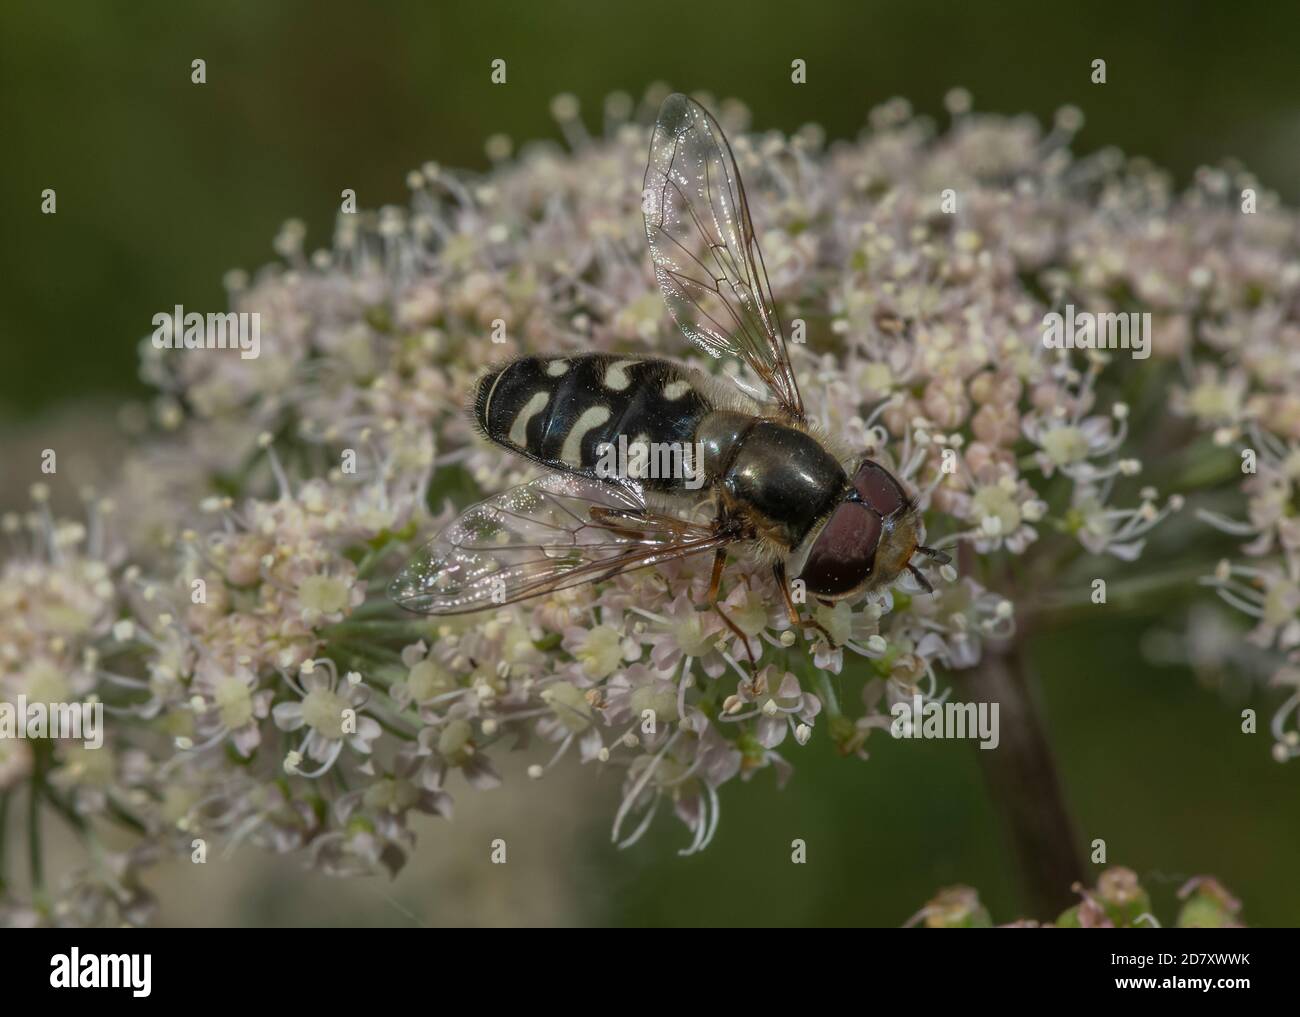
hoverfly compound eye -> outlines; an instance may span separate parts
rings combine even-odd
[[[908,499],[897,480],[886,470],[878,464],[870,460],[865,460],[853,478],[853,485],[865,504],[884,517],[889,517],[908,504]]]
[[[836,508],[814,542],[799,577],[806,585],[808,591],[816,595],[832,597],[845,595],[860,587],[871,574],[883,526],[881,517],[860,503],[845,502]]]

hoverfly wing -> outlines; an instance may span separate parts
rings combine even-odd
[[[389,585],[389,596],[401,607],[421,614],[456,614],[491,608],[614,576],[627,571],[721,547],[734,539],[711,526],[651,512],[633,485],[556,472],[516,487],[469,508],[418,554]]]
[[[805,414],[733,152],[718,123],[700,104],[678,92],[663,101],[653,133],[642,194],[646,233],[657,280],[676,323],[687,337],[713,356],[732,355],[747,363],[761,378],[782,410],[802,423]]]

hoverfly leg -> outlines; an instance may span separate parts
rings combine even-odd
[[[751,673],[756,679],[759,668],[749,640],[742,631],[727,615],[718,603],[720,592],[722,574],[726,559],[726,549],[721,547],[715,551],[714,563],[708,595],[709,605],[727,627],[740,641],[744,647],[751,669]]]
[[[809,625],[816,629],[824,638],[829,649],[833,651],[840,648],[829,631],[821,623],[810,617],[805,624]]]
[[[796,631],[808,626],[815,628],[825,639],[830,649],[834,650],[838,647],[828,630],[814,619],[810,617],[806,622],[801,619],[798,610],[791,597],[786,580],[784,563],[778,562],[773,565],[773,573],[777,586],[781,593],[787,614],[792,626]]]
[[[708,601],[710,605],[716,605],[720,592],[722,573],[725,565],[726,555],[724,548],[718,548],[715,553],[708,595]]]
[[[627,513],[600,506],[593,506],[590,510],[590,514],[594,522],[613,534],[633,539],[638,535],[638,531],[630,527],[619,525],[618,519],[627,519]]]
[[[776,562],[773,567],[773,573],[776,584],[781,593],[786,611],[792,627],[799,628],[801,623],[797,608],[792,599],[786,581],[786,574],[783,562]]]
[[[924,591],[929,594],[933,594],[934,590],[932,585],[921,571],[909,562],[906,567]]]

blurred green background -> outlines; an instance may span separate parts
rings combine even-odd
[[[641,5],[491,0],[469,3],[64,2],[6,4],[0,14],[0,211],[0,425],[29,431],[50,414],[139,394],[134,349],[159,307],[222,305],[221,274],[269,261],[271,235],[288,216],[308,222],[309,248],[327,239],[342,188],[354,187],[363,206],[405,201],[404,173],[425,160],[483,168],[485,138],[502,131],[519,140],[559,135],[546,108],[556,92],[576,93],[593,123],[603,95],[618,88],[638,95],[652,80],[744,99],[759,127],[791,128],[815,119],[835,138],[856,132],[870,107],[895,94],[936,115],[949,87],[970,88],[978,110],[1049,116],[1067,102],[1085,111],[1082,150],[1113,144],[1167,166],[1184,182],[1197,165],[1236,155],[1291,202],[1300,197],[1300,8],[1272,3],[853,3],[663,0]],[[943,883],[976,884],[998,919],[1015,917],[1023,902],[970,745],[882,741],[869,764],[838,760],[821,739],[801,753],[793,787],[775,794],[768,775],[727,789],[719,838],[703,857],[676,858],[684,831],[667,821],[632,851],[615,854],[606,842],[617,786],[585,769],[546,780],[566,790],[459,795],[457,823],[428,828],[417,863],[395,885],[355,890],[248,853],[202,874],[210,892],[173,896],[163,912],[167,922],[318,922],[901,923]],[[1132,865],[1165,903],[1182,876],[1213,871],[1245,899],[1248,922],[1299,924],[1297,773],[1269,761],[1267,736],[1242,737],[1238,710],[1251,704],[1266,718],[1276,695],[1244,692],[1242,702],[1201,686],[1182,668],[1151,668],[1137,651],[1142,624],[1088,624],[1040,637],[1033,648],[1063,774],[1084,838],[1105,837],[1112,861]],[[12,491],[34,479],[6,441],[4,483]],[[515,852],[505,869],[487,866],[486,836],[506,836]],[[509,85],[489,84],[489,62],[499,56],[509,62]],[[1107,85],[1089,83],[1089,62],[1101,56],[1109,64]],[[808,865],[789,864],[793,837],[809,842]],[[57,189],[58,215],[40,215],[40,192]],[[790,84],[790,60],[807,60],[808,84]],[[207,60],[207,85],[190,84],[190,60]]]

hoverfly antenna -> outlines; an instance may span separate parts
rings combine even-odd
[[[950,564],[952,559],[947,553],[929,547],[917,545],[916,550],[941,565]]]

